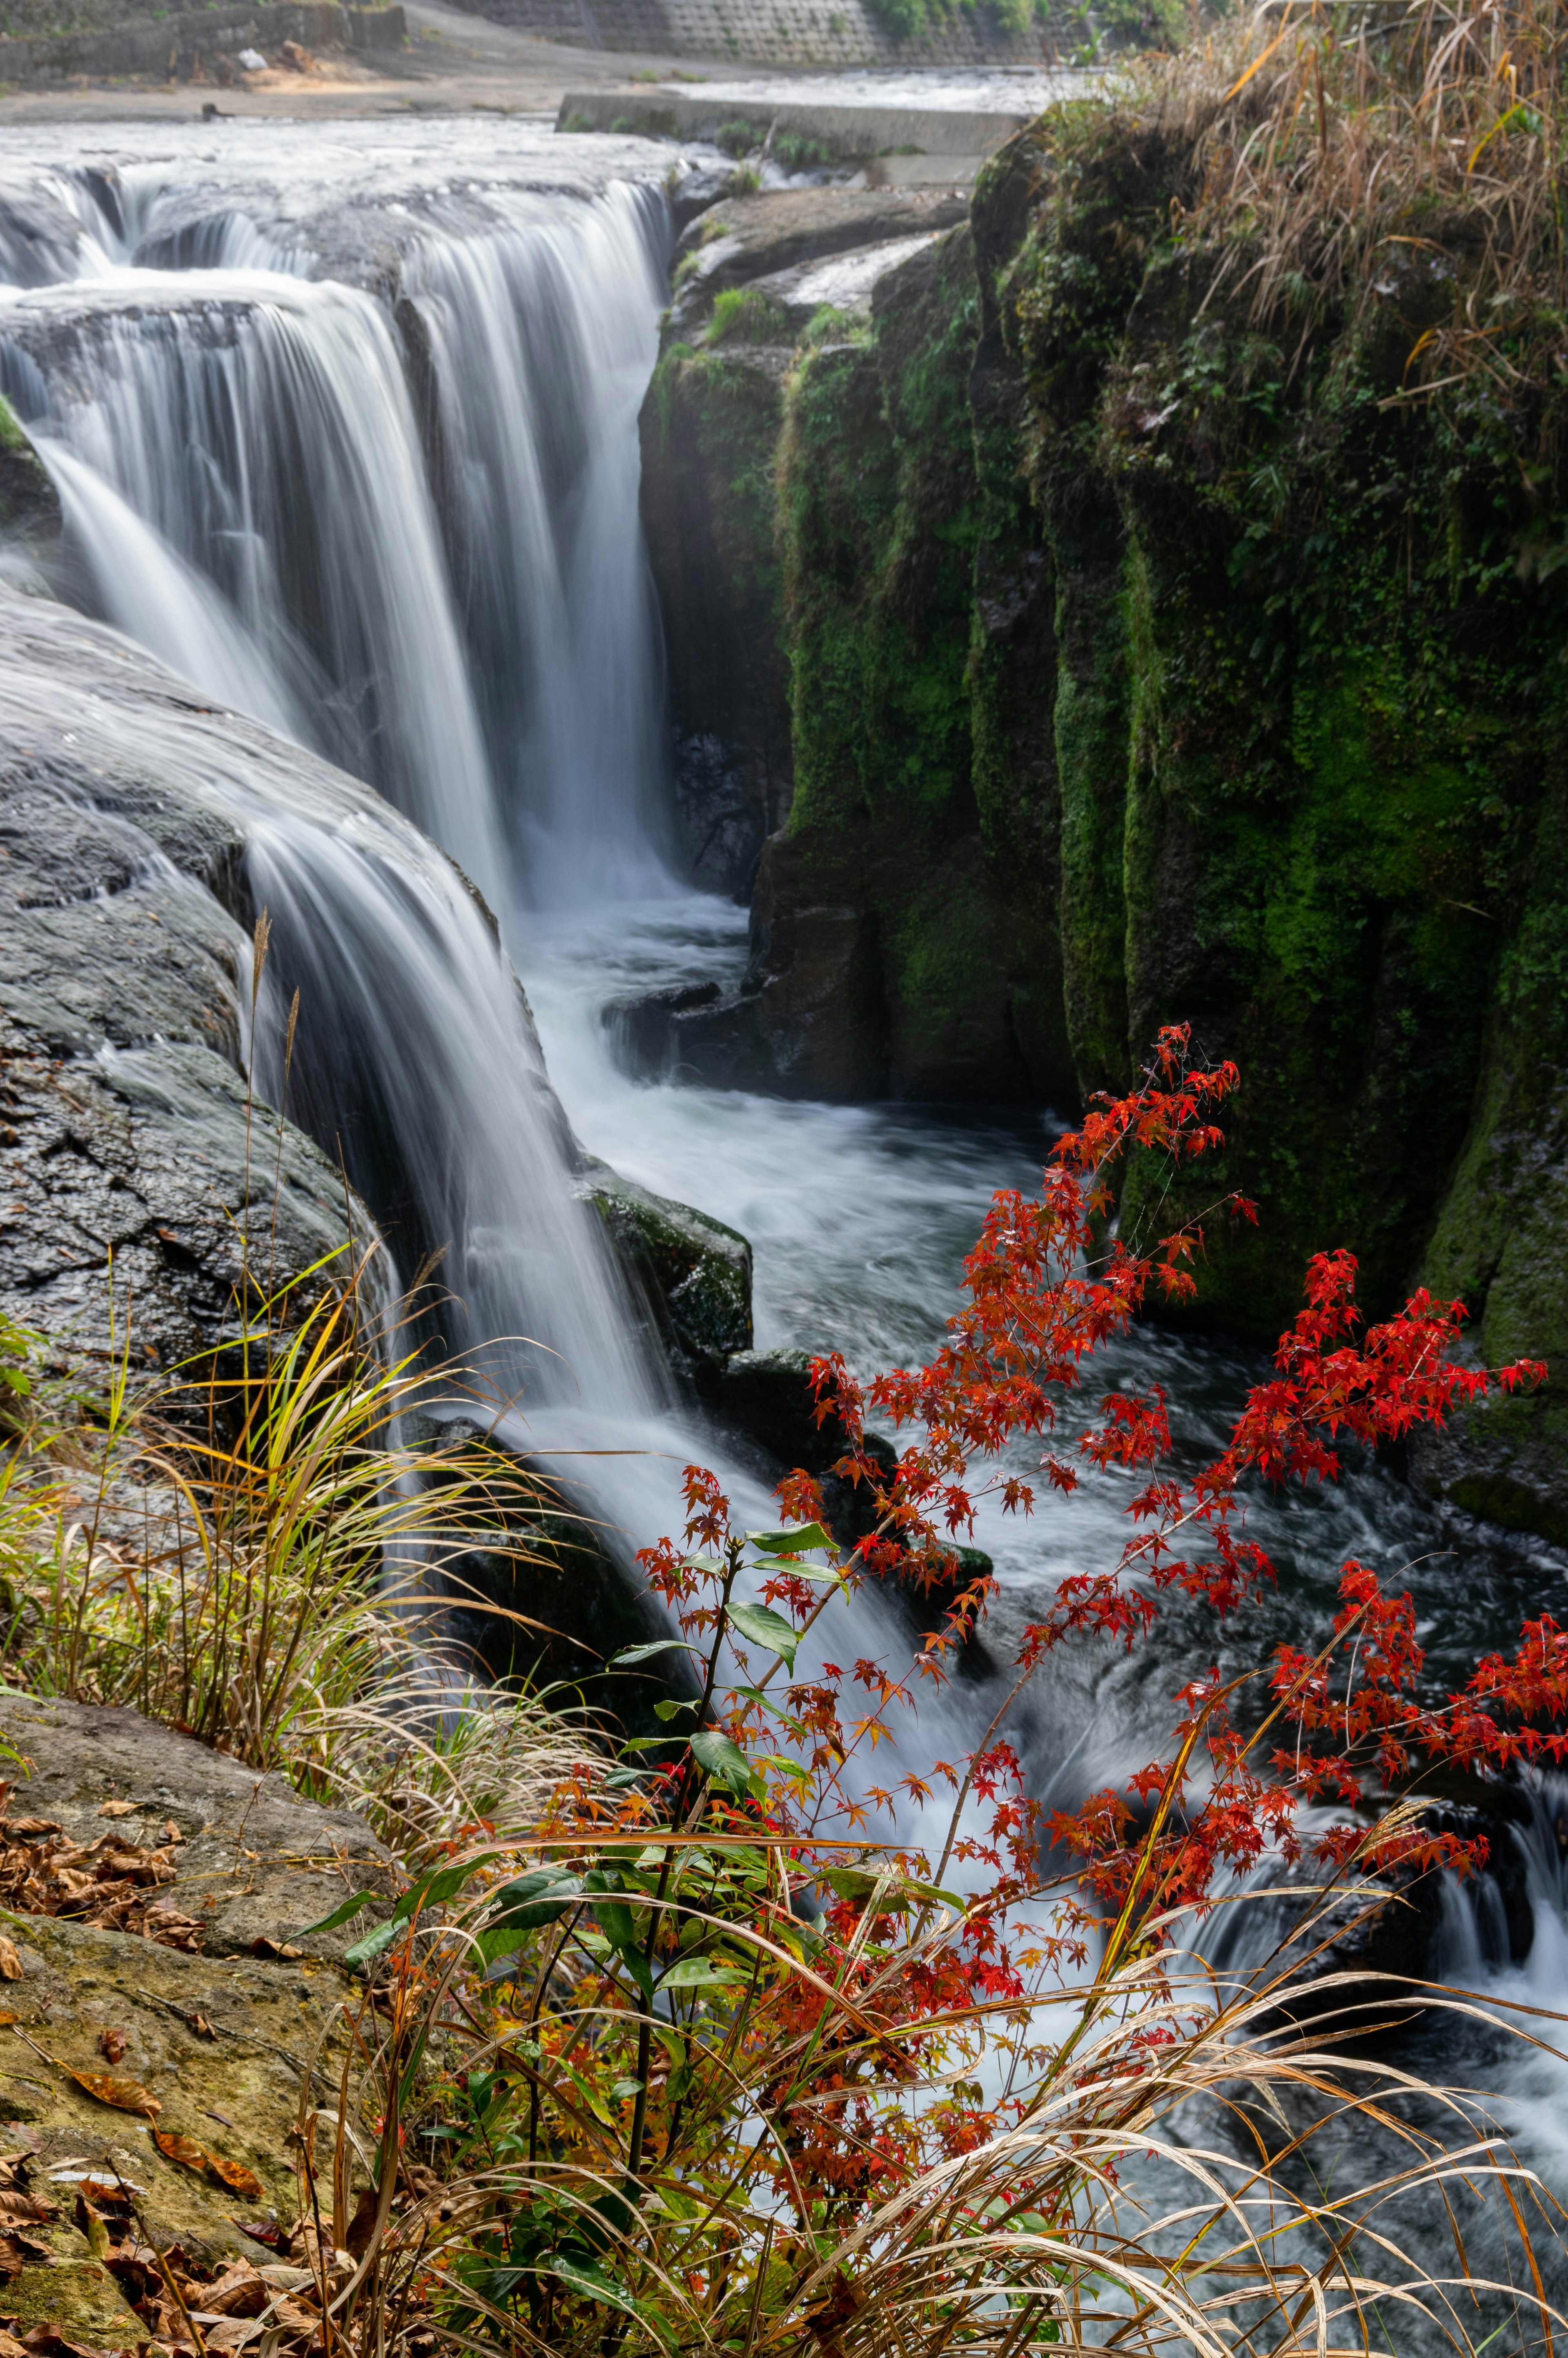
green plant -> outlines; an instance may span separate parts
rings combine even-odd
[[[709,343],[734,342],[764,343],[788,341],[787,319],[781,305],[753,287],[723,289],[714,299],[708,339]]]
[[[784,132],[773,138],[772,155],[784,169],[792,172],[826,166],[831,159],[827,151],[819,141],[802,134]]]
[[[915,38],[927,29],[928,16],[925,0],[868,0],[872,15],[882,28],[893,40],[901,42]]]
[[[726,184],[726,194],[736,197],[757,193],[762,185],[760,170],[754,163],[747,162],[740,165],[731,172]]]
[[[723,153],[733,159],[740,159],[759,148],[762,143],[756,126],[742,118],[721,124],[715,135],[715,143]]]

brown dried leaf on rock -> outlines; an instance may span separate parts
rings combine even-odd
[[[162,2108],[160,2101],[138,2082],[104,2074],[78,2071],[70,2066],[60,2065],[70,2078],[88,2093],[98,2101],[120,2110],[146,2115],[149,2118],[155,2118]]]
[[[27,2235],[13,2232],[0,2234],[0,2278],[9,2279],[25,2268],[53,2258],[49,2245]]]
[[[126,2033],[119,2028],[109,2027],[101,2033],[99,2043],[101,2051],[111,2065],[118,2065],[126,2051],[127,2040]]]
[[[8,1981],[20,1981],[24,1976],[23,1968],[15,1943],[5,1935],[0,1933],[0,1975]]]
[[[249,2201],[260,2201],[265,2191],[256,2175],[243,2165],[217,2156],[193,2138],[172,2132],[154,2130],[154,2143],[166,2158],[200,2174],[211,2176],[232,2191]]]
[[[127,1800],[109,1799],[101,1804],[97,1815],[107,1818],[118,1818],[136,1813],[137,1805]]]
[[[0,2232],[8,2232],[16,2227],[49,2222],[57,2216],[56,2207],[38,2197],[14,2188],[0,2190]]]

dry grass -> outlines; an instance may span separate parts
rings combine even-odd
[[[510,1828],[534,1823],[550,1790],[595,1752],[591,1731],[546,1701],[495,1691],[454,1639],[442,1600],[514,1622],[520,1617],[468,1590],[460,1561],[475,1546],[512,1562],[528,1561],[527,1529],[543,1504],[539,1484],[516,1462],[479,1444],[405,1440],[433,1390],[449,1398],[463,1379],[366,1333],[364,1269],[339,1280],[330,1267],[254,1305],[243,1336],[161,1388],[131,1385],[129,1333],[107,1386],[41,1377],[39,1338],[11,1331],[8,1365],[34,1368],[11,1409],[12,1440],[0,1468],[0,1653],[5,1682],[35,1693],[127,1705],[259,1767],[282,1768],[301,1790],[364,1812],[407,1857],[485,1817]]]
[[[1332,312],[1355,327],[1397,293],[1407,310],[1413,296],[1430,313],[1409,354],[1410,384],[1428,392],[1483,366],[1514,383],[1540,365],[1543,349],[1560,344],[1568,288],[1564,174],[1568,15],[1557,1],[1372,0],[1357,7],[1267,4],[1178,54],[1130,70],[1108,100],[1130,124],[1191,145],[1185,203],[1173,209],[1178,233],[1218,255],[1207,301],[1242,302],[1254,324],[1274,329],[1292,319],[1303,336]]]

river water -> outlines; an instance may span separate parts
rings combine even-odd
[[[457,858],[488,898],[532,1002],[552,1083],[583,1143],[636,1180],[719,1217],[754,1245],[758,1343],[840,1348],[860,1372],[931,1352],[991,1190],[1033,1182],[1060,1123],[1051,1111],[829,1107],[633,1082],[615,1065],[600,1011],[630,990],[739,970],[744,914],[680,884],[665,832],[657,635],[638,529],[636,414],[654,356],[667,264],[666,151],[633,140],[571,138],[491,121],[14,133],[0,176],[0,384],[37,437],[65,503],[70,596],[205,688],[370,782]],[[386,1135],[353,1174],[373,1203],[392,1152],[425,1243],[453,1242],[460,1289],[482,1336],[531,1335],[546,1347],[511,1365],[530,1447],[633,1450],[593,1468],[593,1503],[637,1544],[675,1525],[678,1467],[692,1454],[720,1463],[750,1519],[772,1519],[764,1488],[675,1397],[635,1341],[589,1222],[578,1217],[549,1107],[499,967],[459,887],[399,888],[395,849],[289,798],[273,780],[251,829],[253,885],[279,920],[280,958],[322,1017],[304,1118],[329,1135],[358,1092]],[[1433,1684],[1452,1684],[1530,1612],[1568,1612],[1568,1566],[1556,1552],[1435,1515],[1388,1466],[1355,1465],[1336,1489],[1253,1502],[1252,1525],[1278,1567],[1279,1587],[1227,1633],[1174,1606],[1137,1659],[1081,1655],[1055,1661],[1020,1706],[1015,1729],[1034,1792],[1063,1807],[1162,1748],[1172,1687],[1215,1659],[1232,1671],[1327,1632],[1339,1566],[1352,1553],[1416,1594]],[[1064,1574],[1112,1561],[1126,1533],[1124,1485],[1107,1475],[1023,1521],[982,1508],[979,1533],[1001,1579],[986,1645],[998,1664]],[[1103,1389],[1165,1388],[1183,1467],[1219,1448],[1261,1354],[1149,1326],[1106,1354]],[[1498,1955],[1484,1906],[1455,1897],[1450,1964],[1461,1981],[1568,2002],[1568,1919],[1546,1835],[1534,1830],[1535,1950],[1522,1970]],[[906,1766],[975,1740],[997,1693],[982,1660],[899,1739]],[[1563,2083],[1550,2057],[1515,2079],[1513,2101],[1533,2140],[1549,2147]],[[907,1661],[909,1632],[871,1601],[856,1607],[855,1648]]]

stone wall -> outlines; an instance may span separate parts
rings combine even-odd
[[[588,47],[619,51],[737,59],[776,65],[860,67],[918,66],[987,67],[1016,63],[1036,67],[1057,60],[1047,27],[1036,17],[1021,32],[1009,32],[980,8],[957,7],[947,26],[903,41],[892,37],[862,0],[491,0],[475,12],[518,30]]]

